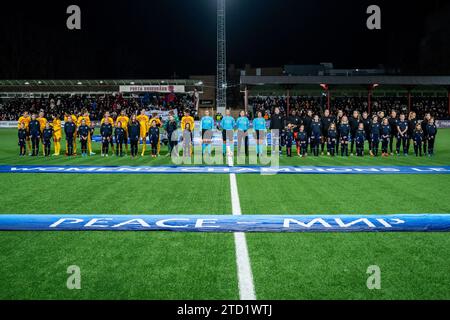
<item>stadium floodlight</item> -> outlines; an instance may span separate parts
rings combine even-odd
[[[38,80],[38,84],[41,84],[43,82],[39,81]]]
[[[216,108],[218,112],[223,114],[225,110],[227,102],[226,99],[226,94],[227,90],[226,83],[226,0],[217,0],[217,65],[216,88]]]
[[[134,85],[136,83],[132,81],[131,83],[130,81],[130,85]]]
[[[82,83],[83,82],[79,81],[78,80],[77,85],[82,85]]]
[[[29,85],[30,84],[27,80],[25,83],[25,85]]]

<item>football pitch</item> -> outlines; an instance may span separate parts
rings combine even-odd
[[[0,299],[240,299],[234,233],[100,231],[71,231],[51,232],[29,231],[1,231],[0,236]],[[449,233],[411,232],[392,233],[245,233],[256,299],[450,299],[450,237]],[[0,214],[171,214],[231,215],[233,211],[229,174],[36,174],[0,173]],[[450,213],[450,175],[441,174],[301,175],[243,175],[236,175],[237,189],[242,215],[263,214],[349,214]],[[3,128],[0,132],[0,165],[127,165],[131,166],[170,165],[170,160],[163,151],[160,158],[100,157],[100,144],[93,143],[95,156],[89,158],[43,157],[18,157],[17,130]],[[387,166],[420,165],[429,166],[450,165],[450,129],[441,129],[437,136],[435,156],[417,158],[410,153],[409,157],[372,158],[310,157],[305,159],[280,157],[280,165],[295,166]],[[72,265],[80,266],[81,274],[81,290],[69,290],[66,285],[67,268]],[[366,284],[368,266],[379,266],[381,273],[381,290],[369,290]]]

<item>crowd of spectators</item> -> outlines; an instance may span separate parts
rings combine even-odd
[[[421,118],[427,113],[431,113],[436,119],[450,119],[448,108],[448,99],[445,97],[411,97],[411,111],[415,111],[418,117]],[[286,114],[288,106],[286,97],[282,96],[257,96],[253,97],[249,97],[249,110],[253,115],[260,111],[268,120],[275,107],[279,108],[281,113]],[[308,110],[312,110],[316,114],[321,114],[327,107],[327,96],[318,97],[302,96],[289,97],[289,111],[295,110],[300,114],[304,113]],[[337,110],[342,110],[345,114],[349,115],[355,110],[362,112],[368,112],[369,106],[367,97],[332,97],[330,100],[330,111],[336,115]],[[392,109],[402,113],[408,114],[408,99],[405,97],[372,97],[370,113],[375,114],[380,111],[384,111],[388,115]]]
[[[0,121],[16,121],[25,111],[37,113],[42,110],[48,115],[56,114],[60,117],[66,112],[73,114],[77,114],[83,110],[89,111],[92,120],[100,120],[107,110],[114,116],[120,113],[121,110],[126,109],[128,115],[138,114],[141,109],[153,110],[176,110],[181,112],[187,109],[190,110],[192,115],[196,115],[195,101],[194,96],[187,94],[179,94],[171,93],[169,94],[146,94],[129,96],[124,96],[120,94],[110,95],[50,95],[46,97],[25,98],[21,97],[0,99]]]

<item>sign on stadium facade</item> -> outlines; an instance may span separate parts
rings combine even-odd
[[[185,86],[183,85],[124,85],[119,87],[119,91],[122,92],[148,92],[169,93],[185,93]]]

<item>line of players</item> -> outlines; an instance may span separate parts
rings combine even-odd
[[[20,156],[25,156],[28,148],[29,156],[38,156],[40,144],[43,145],[42,155],[50,157],[52,140],[54,145],[54,156],[59,156],[61,152],[61,140],[64,131],[66,143],[65,154],[69,156],[77,155],[77,137],[81,145],[81,156],[96,155],[92,150],[92,140],[95,130],[95,123],[90,121],[89,112],[85,110],[78,115],[65,113],[64,118],[64,127],[58,115],[51,115],[51,122],[46,119],[42,111],[38,114],[30,114],[25,111],[18,121],[18,143],[20,150]],[[139,115],[132,115],[130,119],[124,110],[114,121],[109,112],[106,112],[100,123],[100,133],[102,141],[101,156],[108,156],[110,145],[113,155],[122,156],[128,152],[128,141],[130,142],[131,156],[136,157],[138,153],[138,144],[142,142],[141,156],[145,155],[147,136],[152,147],[152,157],[158,156],[160,151],[160,133],[159,129],[163,124],[155,112],[150,120],[143,109]],[[165,128],[168,133],[175,131],[179,125],[178,117],[170,111],[169,119],[165,124]],[[187,110],[181,121],[181,128],[190,131],[194,128],[194,119]],[[173,142],[169,141],[169,150],[175,146]],[[125,152],[122,148],[125,144]]]
[[[305,117],[298,117],[294,111],[289,117],[282,116],[276,107],[270,123],[269,130],[279,130],[281,137],[280,150],[285,145],[287,155],[292,157],[292,146],[296,145],[297,153],[300,157],[307,156],[309,147],[312,155],[324,154],[326,144],[328,155],[334,156],[339,153],[343,156],[348,156],[350,143],[350,155],[354,154],[355,146],[357,156],[364,156],[364,142],[368,142],[370,155],[378,156],[380,141],[382,154],[384,156],[393,155],[394,139],[396,139],[396,154],[400,154],[401,147],[404,155],[408,155],[411,141],[413,141],[416,156],[424,154],[433,155],[437,129],[431,114],[426,114],[424,120],[419,122],[414,112],[409,113],[408,121],[403,113],[398,118],[396,112],[392,111],[389,117],[385,117],[383,111],[370,119],[366,111],[361,115],[355,110],[349,119],[341,110],[334,116],[326,109],[321,117],[309,110]],[[26,155],[26,143],[32,156],[38,156],[40,142],[44,145],[43,156],[50,156],[51,139],[54,141],[54,155],[60,155],[61,148],[60,143],[63,130],[66,138],[66,155],[71,156],[77,153],[76,137],[80,139],[82,156],[93,155],[91,142],[96,126],[89,120],[89,112],[85,111],[77,117],[72,114],[64,114],[64,129],[59,118],[53,114],[51,123],[45,118],[43,112],[29,116],[27,112],[18,120],[20,155]],[[164,125],[155,113],[150,119],[142,109],[139,115],[132,115],[130,119],[123,110],[115,121],[107,111],[101,121],[100,133],[102,138],[102,156],[108,156],[110,145],[114,155],[124,156],[123,143],[128,154],[128,141],[130,142],[132,158],[137,156],[139,141],[144,142],[148,138],[151,145],[151,156],[158,157],[160,150],[160,128]],[[237,129],[238,137],[238,154],[243,145],[245,149],[245,154],[248,155],[248,131],[251,123],[243,110],[237,120],[230,115],[230,110],[226,110],[225,116],[217,124],[207,111],[200,123],[202,134],[202,152],[211,153],[212,131],[215,126],[222,131],[223,151],[225,155],[227,141],[233,143],[234,130]],[[186,111],[181,121],[183,141],[183,147],[189,155],[191,151],[192,134],[195,124],[193,117]],[[261,155],[265,142],[266,122],[259,111],[253,122],[253,128],[255,132],[257,154]],[[169,138],[179,128],[179,118],[171,112],[164,126]],[[178,142],[169,139],[169,155]],[[141,157],[145,155],[146,143],[142,143]]]
[[[289,117],[283,118],[276,109],[273,117],[277,123],[287,123],[282,144],[286,145],[288,157],[291,153],[289,149],[295,144],[297,148],[297,154],[302,157],[307,155],[308,145],[313,156],[318,156],[320,152],[323,156],[326,144],[328,156],[340,155],[345,156],[351,155],[364,156],[364,142],[368,143],[369,152],[370,156],[378,156],[381,142],[381,155],[385,157],[396,154],[408,155],[412,141],[416,157],[424,155],[433,156],[437,128],[433,117],[428,112],[422,121],[417,120],[415,112],[410,112],[407,120],[405,114],[398,115],[394,109],[388,117],[382,111],[370,118],[367,112],[361,113],[354,111],[351,117],[347,117],[342,111],[338,111],[336,116],[331,115],[329,111],[325,110],[322,116],[312,114],[312,111],[307,111],[306,117],[298,117],[294,111]]]

